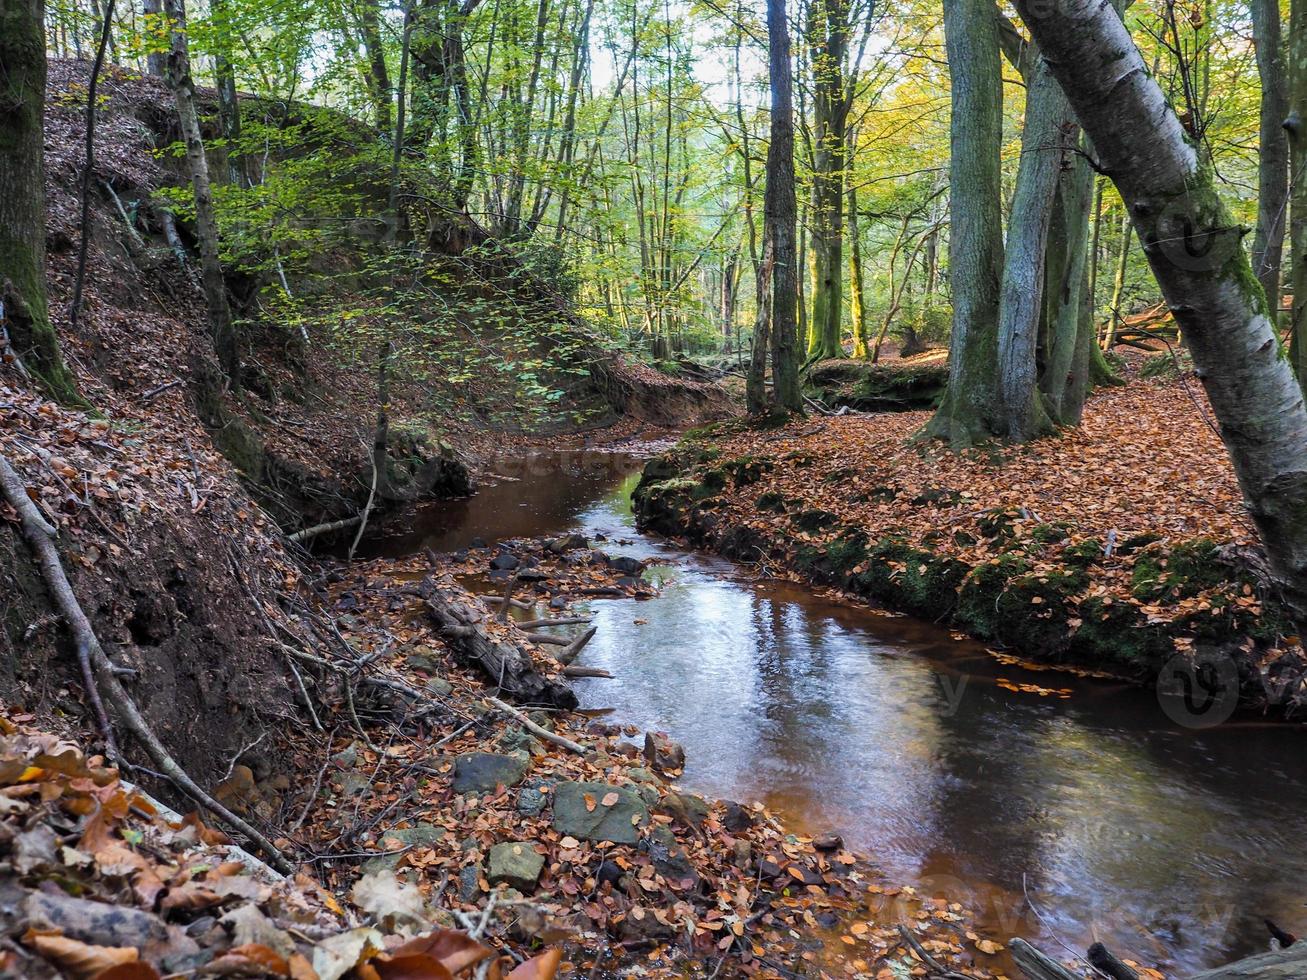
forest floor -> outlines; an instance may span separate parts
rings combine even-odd
[[[1146,380],[1134,369],[1128,386],[1100,390],[1089,400],[1082,425],[1023,447],[993,445],[960,454],[913,439],[929,412],[807,417],[768,432],[729,422],[695,431],[678,450],[651,465],[638,495],[640,517],[649,528],[690,537],[770,573],[832,585],[890,608],[945,622],[1019,656],[1151,682],[1172,663],[1234,659],[1244,705],[1290,715],[1307,703],[1307,658],[1270,589],[1253,528],[1199,383],[1190,374],[1173,380]]]

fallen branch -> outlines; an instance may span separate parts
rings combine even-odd
[[[1073,972],[1029,943],[1019,938],[1013,938],[1009,944],[1009,949],[1016,964],[1031,980],[1083,980],[1081,975]]]
[[[57,608],[65,619],[75,639],[79,659],[95,675],[87,694],[98,701],[97,686],[120,716],[133,736],[141,743],[152,762],[178,789],[255,843],[269,858],[272,865],[287,875],[294,872],[293,866],[267,838],[245,820],[226,808],[198,785],[163,746],[117,678],[114,667],[95,634],[73,591],[51,537],[50,529],[36,510],[20,478],[4,456],[0,454],[0,481],[6,498],[19,514],[24,535],[37,557],[45,581]],[[108,736],[108,747],[115,760],[121,759]]]
[[[582,625],[589,625],[593,620],[589,617],[578,616],[576,617],[565,617],[553,619],[544,618],[517,622],[518,628],[528,631],[544,627],[555,626]]]
[[[327,533],[347,528],[363,522],[362,514],[332,522],[315,525],[287,535],[287,540],[297,543],[301,543]]]
[[[534,735],[546,741],[581,755],[585,755],[590,751],[586,747],[548,730],[529,719],[523,712],[493,696],[488,695],[484,698],[490,704],[514,717],[523,727]]]
[[[556,659],[565,666],[572,664],[581,651],[597,633],[597,627],[592,626],[573,640],[557,655]]]
[[[949,970],[932,957],[924,948],[916,937],[907,926],[900,924],[898,930],[905,943],[911,948],[929,972],[930,976],[939,980],[970,980],[965,975],[955,971]]]
[[[528,641],[537,645],[549,645],[568,646],[572,641],[570,638],[535,632],[529,632],[524,635]]]
[[[607,679],[611,679],[615,676],[605,669],[601,668],[581,665],[565,665],[561,671],[564,676],[570,678],[583,678],[587,677]]]
[[[1102,943],[1096,942],[1087,949],[1087,959],[1094,968],[1114,980],[1139,980],[1139,974],[1132,968],[1112,954]]]
[[[502,604],[505,600],[503,596],[482,594],[475,597],[486,604]],[[508,602],[514,608],[525,610],[529,610],[533,608],[533,604],[522,600],[509,598]]]

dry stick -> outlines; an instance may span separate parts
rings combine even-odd
[[[572,641],[570,638],[535,632],[529,632],[525,634],[525,639],[534,644],[539,645],[546,645],[569,646]]]
[[[287,832],[293,834],[297,832],[306,820],[321,788],[325,773],[331,760],[335,731],[334,729],[326,739],[323,763],[318,771],[313,787],[296,821],[288,828]]]
[[[581,755],[586,755],[590,751],[586,747],[548,730],[532,721],[522,712],[498,698],[486,694],[485,700],[497,708],[513,716],[531,733],[549,742]]]
[[[613,679],[614,675],[607,670],[602,668],[579,665],[565,665],[561,672],[566,678],[590,678]]]
[[[503,605],[505,602],[504,596],[482,594],[474,597],[487,604],[496,604]],[[526,610],[534,608],[533,604],[522,600],[514,599],[510,598],[507,604],[514,608]]]
[[[101,185],[108,194],[120,216],[132,240],[143,250],[147,247],[145,242],[133,224],[120,198],[117,193],[109,182],[102,180]]]
[[[570,643],[557,655],[556,659],[565,666],[570,665],[576,658],[584,647],[597,633],[597,627],[592,626]]]
[[[94,131],[97,84],[111,30],[115,0],[107,0],[101,34],[87,89],[85,158],[81,192],[81,235],[78,262],[69,314],[71,326],[76,330],[81,304],[89,250],[90,188],[94,163]]]
[[[548,618],[516,622],[518,628],[528,631],[548,626],[589,625],[592,621],[591,617],[578,616],[553,619]]]
[[[915,952],[926,968],[930,971],[932,976],[944,980],[969,980],[966,975],[959,972],[950,970],[941,964],[928,953],[913,934],[910,929],[902,924],[898,924],[898,930],[905,943]]]
[[[372,464],[372,476],[369,494],[364,508],[359,517],[358,528],[348,551],[347,560],[352,561],[355,552],[367,525],[368,519],[374,503],[378,479],[378,463],[374,453]]]
[[[495,617],[496,621],[503,622],[507,621],[509,611],[514,601],[512,595],[519,581],[519,573],[515,571],[508,581],[503,595],[500,601],[500,608]]]
[[[226,808],[198,785],[164,747],[143,717],[134,701],[118,681],[112,664],[94,632],[72,589],[50,535],[50,530],[36,510],[20,478],[4,456],[0,454],[0,479],[5,497],[20,515],[24,535],[38,559],[43,576],[57,607],[65,619],[76,641],[79,657],[90,668],[107,698],[126,724],[129,731],[139,740],[156,767],[181,791],[247,837],[266,853],[272,865],[287,875],[294,872],[294,867],[266,837],[246,821]],[[93,681],[89,691],[97,690]]]
[[[356,516],[312,526],[286,536],[288,541],[300,543],[324,534],[349,527],[361,522],[363,518],[361,514]]]

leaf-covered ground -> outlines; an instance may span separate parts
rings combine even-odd
[[[753,550],[761,571],[815,577],[851,587],[873,581],[867,592],[890,604],[916,586],[917,561],[957,560],[938,574],[944,583],[930,601],[939,608],[908,609],[935,618],[953,617],[959,628],[1046,659],[1074,659],[1089,635],[1115,631],[1128,642],[1141,674],[1154,673],[1164,656],[1213,647],[1237,654],[1246,667],[1245,687],[1254,674],[1266,679],[1267,699],[1288,710],[1307,699],[1302,645],[1280,612],[1267,580],[1257,539],[1199,383],[1190,376],[1167,382],[1139,380],[1097,393],[1089,403],[1081,426],[1025,446],[993,446],[960,453],[912,439],[930,415],[924,412],[803,418],[771,433],[728,423],[692,439],[677,463],[697,487],[663,483],[663,497],[680,495],[677,522],[717,542],[744,529],[763,544]],[[967,613],[966,600],[995,576],[1002,576],[1004,611],[1047,620],[1043,627],[1021,631]]]

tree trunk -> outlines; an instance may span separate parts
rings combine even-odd
[[[1042,311],[1045,261],[1054,201],[1070,131],[1075,129],[1065,96],[1035,48],[1027,50],[1027,101],[1017,179],[1006,242],[1003,275],[1001,282],[998,328],[999,373],[1003,400],[1003,418],[993,420],[1006,426],[1006,437],[1021,443],[1055,430],[1041,400],[1037,386],[1036,350]]]
[[[848,106],[845,97],[844,70],[848,47],[849,13],[847,0],[811,0],[809,11],[809,33],[814,113],[811,237],[814,259],[814,279],[807,355],[810,361],[842,357],[843,208]]]
[[[164,10],[169,20],[170,48],[167,58],[166,82],[173,92],[194,194],[197,235],[201,259],[202,282],[209,322],[211,340],[219,362],[233,390],[240,389],[240,356],[236,334],[233,326],[218,249],[218,229],[212,198],[207,162],[196,108],[186,35],[185,0],[163,0]]]
[[[771,338],[775,403],[780,409],[801,413],[802,402],[799,384],[799,351],[796,316],[798,266],[795,244],[796,218],[792,76],[789,38],[785,0],[767,0],[771,110],[771,138],[766,162],[767,178],[764,202],[765,212],[771,225],[774,265],[772,289]]]
[[[144,22],[143,26],[146,36],[157,37],[162,28],[162,23],[164,19],[163,0],[142,0],[143,18]],[[167,65],[168,57],[167,52],[158,50],[156,45],[152,45],[146,56],[147,70],[150,75],[165,78],[167,74]]]
[[[1123,301],[1123,292],[1133,231],[1133,226],[1127,211],[1122,218],[1120,246],[1114,276],[1113,290],[1109,305],[1109,323],[1102,345],[1102,350],[1111,350],[1115,343],[1117,330],[1122,318],[1120,307]]]
[[[219,106],[219,117],[224,146],[223,154],[226,164],[226,178],[229,183],[243,187],[247,181],[240,149],[241,131],[241,115],[234,70],[230,57],[231,15],[226,0],[211,0],[211,9],[214,23],[217,46],[215,57],[215,77]]]
[[[46,85],[46,53],[44,29],[44,0],[5,0],[0,5],[0,355],[6,363],[14,358],[42,382],[53,397],[65,402],[79,402],[74,380],[61,358],[57,336],[49,319],[45,280],[45,221],[43,117]]]
[[[1307,625],[1307,413],[1297,381],[1283,358],[1262,290],[1241,245],[1241,230],[1215,192],[1210,164],[1195,149],[1142,58],[1118,12],[1097,0],[1067,0],[1052,6],[1032,0],[1018,0],[1016,4],[1134,219],[1147,257],[1189,349],[1215,415],[1250,512],[1261,535],[1275,585],[1299,629]]]
[[[853,357],[864,360],[869,356],[864,289],[864,273],[862,261],[860,237],[857,214],[856,188],[850,187],[847,192],[850,247],[850,300],[853,340]]]
[[[952,85],[950,187],[949,279],[952,287],[953,311],[949,384],[941,405],[922,435],[946,439],[956,447],[964,447],[1007,431],[996,424],[1003,416],[997,369],[997,328],[1003,257],[1001,198],[1002,87],[997,20],[991,0],[944,0],[944,25]]]
[[[763,253],[755,273],[756,313],[749,367],[746,377],[746,409],[750,415],[760,414],[767,409],[766,370],[770,340],[771,316],[771,299],[770,294],[774,264],[774,250],[770,222],[764,216]]]
[[[1291,269],[1293,366],[1300,379],[1307,379],[1307,0],[1292,0],[1289,39],[1290,108],[1285,124],[1290,143],[1291,215]]]
[[[390,133],[392,126],[391,103],[392,96],[390,80],[385,55],[385,49],[380,30],[379,0],[360,0],[357,10],[364,47],[368,62],[367,87],[373,102],[375,125],[381,133]]]
[[[1252,253],[1253,268],[1261,283],[1273,316],[1278,316],[1281,290],[1281,266],[1288,192],[1288,141],[1284,123],[1288,115],[1287,79],[1283,57],[1279,0],[1249,0],[1258,68],[1261,83],[1259,167],[1258,176],[1258,214]]]
[[[1087,261],[1090,205],[1093,194],[1093,175],[1085,158],[1077,155],[1060,175],[1054,218],[1060,245],[1058,262],[1049,261],[1047,304],[1050,328],[1048,358],[1040,384],[1056,421],[1065,425],[1078,424],[1089,385],[1090,350],[1098,344],[1091,317],[1084,316],[1088,276]]]

